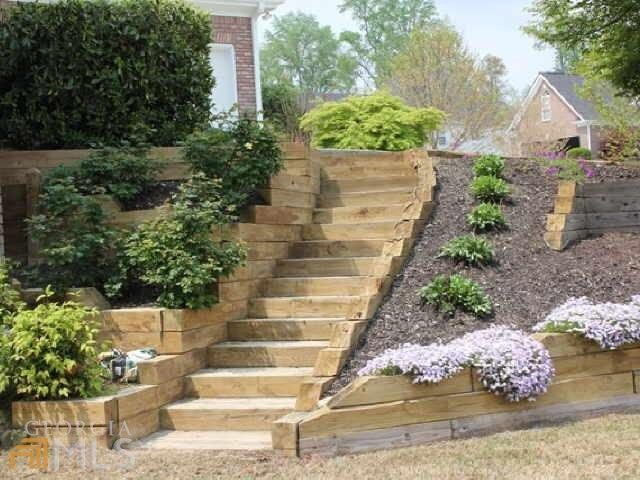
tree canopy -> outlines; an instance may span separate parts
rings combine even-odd
[[[640,95],[640,0],[536,0],[531,10],[536,19],[524,29],[543,42],[561,50],[574,50],[579,56],[588,56],[591,64],[622,93],[636,97]]]
[[[343,48],[341,42],[334,34],[329,26],[321,26],[314,16],[298,12],[275,18],[272,29],[266,33],[266,41],[261,56],[263,82],[267,85],[286,84],[296,87],[301,93],[303,110],[307,110],[309,103],[316,97],[326,93],[348,93],[354,88],[357,65],[355,58]]]
[[[412,32],[417,29],[425,29],[436,18],[436,9],[432,0],[343,0],[340,6],[340,11],[350,13],[358,24],[360,32],[344,32],[341,37],[346,42],[350,44],[358,60],[359,65],[366,80],[373,80],[376,87],[380,87],[389,74],[394,56],[403,49]]]

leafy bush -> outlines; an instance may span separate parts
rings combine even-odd
[[[99,203],[94,199],[81,193],[74,183],[75,179],[66,168],[59,168],[52,172],[45,181],[38,203],[38,213],[27,221],[30,234],[39,244],[42,260],[33,279],[40,287],[51,283],[59,293],[72,286],[94,287],[101,288],[114,273],[116,268],[115,253],[119,251],[120,235],[118,231],[105,224],[106,217]]]
[[[463,262],[469,265],[482,265],[490,263],[493,259],[494,252],[490,243],[484,238],[473,236],[460,236],[450,241],[441,248],[439,256],[448,258],[457,262]]]
[[[107,148],[93,152],[79,164],[75,177],[76,183],[83,193],[92,194],[109,194],[121,201],[125,202],[134,198],[154,182],[156,174],[160,168],[160,162],[147,156],[147,151],[142,148]]]
[[[210,94],[214,84],[209,59],[209,45],[212,41],[210,16],[176,0],[62,0],[54,3],[20,3],[6,12],[6,18],[0,24],[0,137],[7,146],[18,148],[84,147],[96,144],[118,144],[124,139],[145,140],[154,145],[172,145],[209,121],[210,113]]]
[[[640,295],[632,297],[631,302],[627,304],[604,303],[600,304],[595,303],[586,298],[571,298],[564,304],[553,310],[545,319],[534,327],[534,331],[553,333],[570,333],[582,336],[596,342],[604,349],[618,348],[626,344],[640,342]]]
[[[474,281],[461,275],[454,275],[448,276],[440,275],[427,285],[420,290],[420,296],[425,303],[435,306],[439,310],[452,316],[458,308],[479,317],[485,316],[491,313],[492,309],[492,303],[490,299]]]
[[[473,169],[475,176],[490,176],[501,177],[505,168],[505,163],[499,155],[482,155],[474,163]]]
[[[184,151],[185,161],[190,164],[193,172],[203,172],[208,178],[217,178],[221,180],[221,189],[228,204],[241,207],[246,204],[259,186],[264,185],[271,176],[279,172],[283,164],[281,151],[276,137],[271,131],[254,121],[244,118],[239,120],[227,120],[223,128],[212,129],[195,133],[187,140]]]
[[[127,238],[125,249],[126,264],[133,274],[145,283],[160,289],[159,303],[165,308],[185,308],[196,309],[210,306],[216,301],[215,286],[218,278],[228,275],[239,265],[243,263],[246,256],[245,251],[239,244],[229,241],[214,241],[212,232],[215,226],[227,223],[233,219],[232,212],[223,200],[220,192],[221,184],[219,180],[209,180],[202,174],[193,177],[189,182],[183,185],[173,199],[172,215],[142,225]]]
[[[265,120],[278,134],[291,141],[303,140],[304,136],[300,128],[300,120],[303,114],[300,98],[300,94],[299,89],[287,82],[282,82],[275,84],[263,84],[262,91],[264,116]]]
[[[515,402],[527,399],[532,400],[546,392],[555,372],[549,352],[542,344],[524,333],[501,326],[492,327],[467,334],[460,338],[446,344],[437,343],[426,346],[408,344],[396,349],[391,349],[371,360],[357,374],[362,375],[411,375],[416,383],[439,383],[458,374],[467,367],[475,367],[482,384],[488,391],[505,397],[508,401]]]
[[[0,329],[1,326],[9,323],[9,319],[24,308],[24,304],[21,299],[20,293],[13,286],[9,275],[10,271],[9,267],[6,262],[0,259]]]
[[[506,182],[502,179],[490,175],[488,176],[479,176],[474,179],[471,184],[471,191],[476,198],[480,201],[498,203],[510,194],[510,190]]]
[[[444,114],[435,108],[412,108],[404,104],[402,100],[387,93],[378,92],[372,95],[352,97],[340,102],[329,102],[322,104],[303,116],[301,123],[302,129],[312,134],[312,145],[317,148],[366,149],[398,151],[421,147],[424,145],[426,137],[440,126],[444,119]]]
[[[94,318],[96,313],[76,303],[68,302],[62,304],[44,303],[31,310],[23,310],[14,317],[8,334],[0,336],[0,393],[15,391],[19,397],[36,400],[52,400],[78,397],[85,398],[100,394],[103,388],[105,373],[98,360],[98,348],[95,338],[99,330]]]
[[[578,160],[563,157],[559,157],[555,159],[548,161],[546,173],[556,177],[561,180],[572,181],[579,183],[584,183],[586,179],[595,177],[597,173],[595,169],[587,164],[584,160]]]
[[[588,148],[580,147],[576,147],[568,150],[566,153],[567,158],[574,159],[581,159],[590,160],[592,157],[592,153]]]
[[[490,203],[482,203],[474,208],[471,213],[467,215],[467,222],[474,230],[480,232],[494,230],[498,230],[506,227],[507,223],[504,215],[499,205]]]

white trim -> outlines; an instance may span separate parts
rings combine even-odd
[[[541,106],[541,120],[544,124],[552,121],[553,113],[551,102],[551,95],[546,88],[542,93],[540,97]]]
[[[589,150],[593,152],[592,137],[591,126],[589,123],[587,126],[587,141]]]
[[[224,16],[231,16],[252,17],[269,12],[282,4],[286,0],[191,0],[188,2],[204,11],[215,15]]]
[[[543,74],[539,74],[531,88],[521,107],[507,130],[509,132],[515,129],[523,119],[525,113],[533,99],[540,89],[543,83],[552,91],[553,91],[562,102],[578,117],[578,121],[586,121],[582,115],[570,104],[564,96],[560,94],[558,90],[546,79]]]
[[[263,104],[261,78],[261,68],[260,51],[258,29],[258,15],[255,15],[252,19],[252,36],[253,48],[254,72],[256,95],[256,117],[258,121],[263,121]]]

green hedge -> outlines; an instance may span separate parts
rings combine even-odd
[[[210,94],[214,83],[209,61],[210,17],[177,0],[63,0],[57,4],[23,3],[9,9],[6,20],[0,27],[0,145],[16,148],[60,148],[83,147],[95,144],[118,144],[125,140],[143,141],[158,145],[172,145],[209,120]]]

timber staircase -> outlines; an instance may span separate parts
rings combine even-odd
[[[301,385],[312,380],[337,374],[348,356],[349,350],[375,311],[408,252],[430,209],[433,180],[430,163],[427,176],[406,154],[395,154],[330,152],[317,154],[316,159],[320,164],[321,180],[311,224],[302,225],[301,240],[289,243],[289,257],[276,260],[272,276],[259,281],[249,299],[247,318],[227,322],[227,341],[212,345],[207,350],[207,368],[185,377],[185,398],[165,406],[160,411],[161,431],[146,439],[147,446],[154,448],[180,448],[249,449],[271,448],[271,429],[274,421],[295,410]],[[336,344],[336,328],[354,323],[362,325],[354,337]],[[321,365],[323,358],[337,358],[332,365]],[[340,354],[323,357],[323,352],[333,353],[337,350]]]

